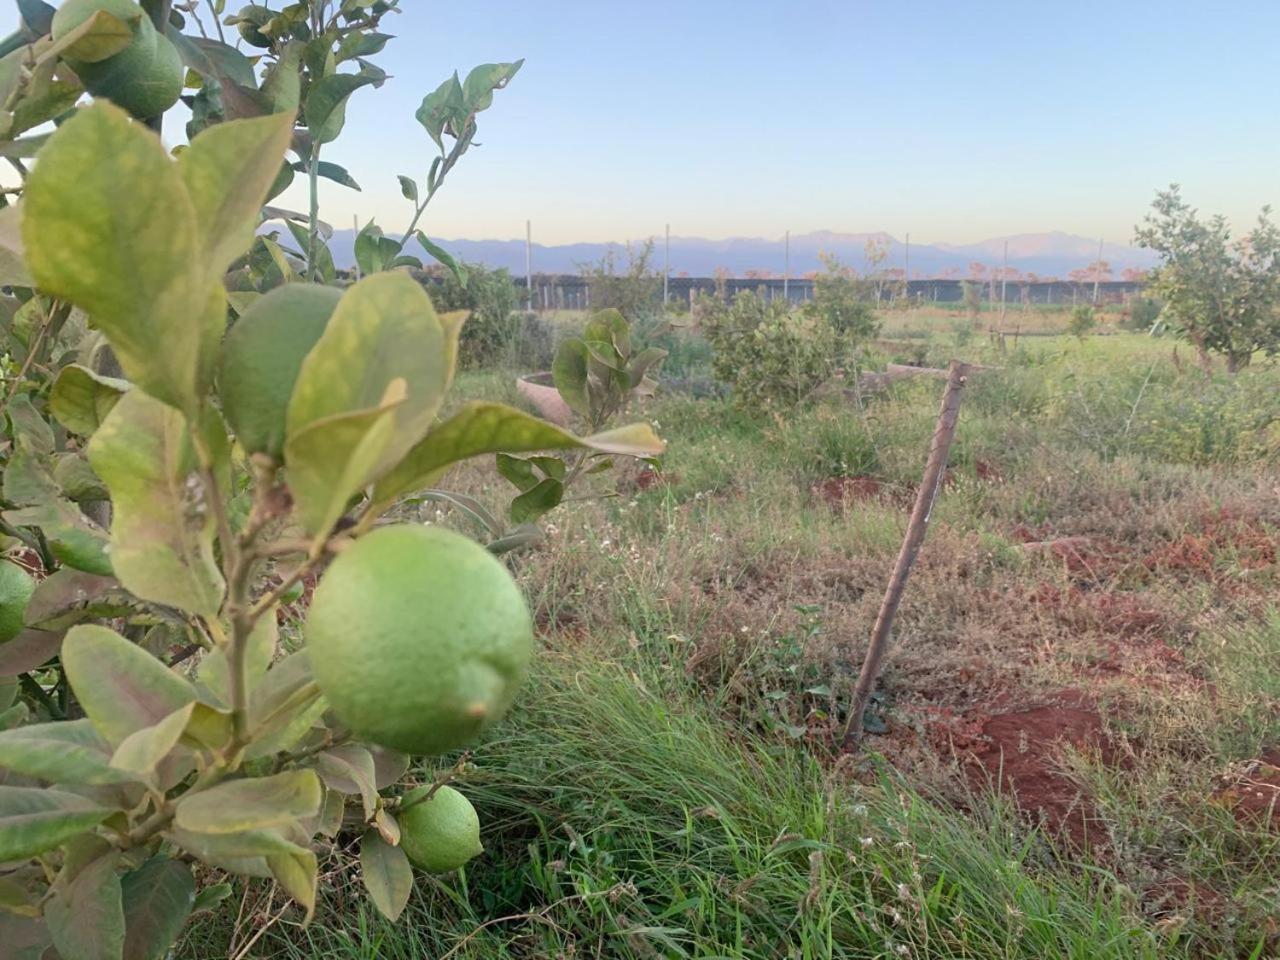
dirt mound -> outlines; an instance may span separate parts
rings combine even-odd
[[[1234,568],[1249,571],[1262,569],[1275,565],[1280,554],[1280,531],[1263,518],[1241,510],[1225,507],[1200,517],[1195,530],[1184,533],[1149,552],[1143,559],[1144,566],[1150,571],[1172,573],[1207,580],[1216,580]]]
[[[1264,752],[1260,758],[1240,764],[1226,779],[1226,783],[1214,796],[1214,800],[1230,809],[1238,820],[1271,827],[1280,830],[1280,748],[1273,748]]]
[[[843,508],[854,502],[876,499],[881,493],[884,485],[881,481],[869,476],[839,476],[828,478],[812,485],[811,493],[814,497],[835,508]]]
[[[1042,704],[989,715],[981,722],[979,736],[969,738],[967,771],[975,784],[991,783],[1014,799],[1019,808],[1054,832],[1061,833],[1078,846],[1096,845],[1105,835],[1092,802],[1060,764],[1064,747],[1100,752],[1105,761],[1112,755],[1096,705],[1078,690],[1064,690],[1046,698]]]

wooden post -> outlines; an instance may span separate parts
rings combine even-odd
[[[855,750],[862,740],[865,712],[879,678],[889,645],[893,622],[900,605],[910,573],[925,537],[932,510],[943,480],[949,452],[955,432],[964,389],[971,367],[966,363],[953,359],[949,365],[948,377],[933,435],[927,462],[905,535],[874,625],[870,643],[856,684],[843,739],[845,749]]]

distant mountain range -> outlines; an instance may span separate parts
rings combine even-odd
[[[1063,278],[1072,271],[1093,264],[1098,255],[1098,240],[1057,232],[1003,236],[972,244],[911,244],[909,250],[911,278],[967,277],[974,262],[998,269],[1008,243],[1008,267],[1021,273]],[[672,236],[670,242],[670,268],[673,275],[710,277],[722,269],[736,277],[755,270],[782,277],[785,267],[784,239],[732,238],[721,240]],[[790,273],[796,277],[822,268],[820,254],[830,254],[859,271],[866,269],[865,248],[869,240],[884,244],[888,253],[883,266],[902,269],[907,250],[902,240],[885,233],[841,233],[822,231],[790,237]],[[576,243],[552,246],[535,243],[531,249],[534,273],[579,274],[585,265],[597,262],[612,249],[622,269],[627,261],[625,243]],[[525,273],[525,241],[432,238],[460,260],[509,270],[518,277]],[[1128,268],[1147,269],[1155,264],[1155,255],[1144,249],[1104,242],[1101,258],[1110,265],[1115,280]],[[354,230],[338,230],[330,242],[338,266],[352,266]],[[663,265],[663,240],[657,236],[651,266],[660,273]],[[424,255],[415,242],[411,252]]]

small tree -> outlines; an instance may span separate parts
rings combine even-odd
[[[599,261],[583,265],[580,271],[589,284],[592,309],[616,309],[629,323],[634,323],[657,311],[660,305],[662,281],[651,265],[654,243],[651,237],[637,249],[628,244],[626,248],[626,268],[620,272],[615,251],[610,248]]]
[[[879,293],[876,281],[871,278],[859,278],[852,269],[841,264],[835,256],[822,254],[823,271],[815,276],[813,300],[804,306],[807,314],[823,319],[836,333],[854,340],[864,340],[876,335],[880,327],[875,311]]]
[[[508,271],[504,268],[490,270],[480,264],[465,264],[460,275],[451,271],[443,271],[443,278],[439,284],[427,283],[427,289],[436,308],[442,312],[465,310],[471,312],[468,321],[462,329],[459,341],[459,362],[465,366],[478,366],[509,358],[520,332],[520,320],[514,313],[517,299],[517,291]]]
[[[961,286],[963,303],[971,320],[976,322],[981,311],[982,299],[982,287],[980,283],[969,280],[961,280]]]
[[[1165,304],[1162,316],[1195,347],[1202,368],[1211,369],[1211,353],[1224,354],[1229,372],[1234,373],[1248,364],[1257,351],[1272,355],[1280,351],[1280,234],[1270,217],[1270,207],[1263,207],[1253,231],[1233,242],[1225,218],[1218,214],[1205,221],[1182,198],[1177,184],[1157,194],[1152,210],[1135,232],[1136,242],[1158,253],[1162,263],[1152,274],[1151,293]]]
[[[1067,332],[1082,341],[1093,329],[1096,325],[1096,315],[1092,304],[1080,304],[1073,308]]]

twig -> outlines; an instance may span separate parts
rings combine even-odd
[[[843,737],[845,749],[856,749],[862,738],[865,712],[879,677],[888,648],[894,619],[901,602],[910,573],[925,537],[932,510],[944,477],[949,452],[956,428],[963,391],[970,369],[968,364],[954,360],[949,364],[948,381],[943,396],[926,466],[903,541],[874,626],[871,639],[856,686]]]

